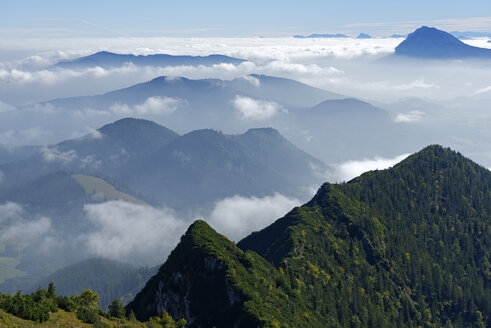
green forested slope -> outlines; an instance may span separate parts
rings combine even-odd
[[[347,183],[335,185],[325,183],[309,203],[292,211],[265,229],[251,235],[235,245],[216,233],[203,222],[193,224],[163,267],[129,306],[142,319],[166,309],[175,318],[185,317],[192,326],[201,327],[251,326],[297,327],[484,327],[489,324],[491,309],[490,271],[491,172],[450,150],[437,146],[430,146],[388,170],[369,172]],[[209,317],[203,316],[204,312],[221,314]]]

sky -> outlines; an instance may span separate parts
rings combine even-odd
[[[1,0],[2,8],[0,12],[0,38],[21,38],[50,37],[54,38],[73,37],[124,37],[207,36],[229,37],[258,36],[287,36],[297,34],[322,33],[341,33],[356,34],[363,32],[380,36],[398,33],[407,33],[421,25],[432,25],[446,30],[491,31],[491,2],[487,0],[453,1],[445,0],[431,0],[393,1],[379,0],[292,1],[288,0],[280,1],[153,1],[103,0],[69,1],[49,0],[45,1],[25,0],[14,1]],[[489,13],[488,18],[482,13]]]

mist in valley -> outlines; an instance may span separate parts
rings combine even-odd
[[[440,60],[410,59],[394,55],[394,49],[404,38],[342,39],[300,39],[292,38],[130,38],[66,40],[0,40],[0,248],[3,258],[9,258],[10,272],[0,284],[0,291],[10,291],[27,286],[62,267],[92,257],[100,257],[141,266],[155,266],[163,263],[191,222],[201,218],[235,242],[268,225],[311,198],[323,182],[344,182],[370,170],[388,168],[429,144],[441,144],[457,150],[485,167],[491,167],[491,80],[491,60],[456,59]],[[129,62],[117,67],[56,67],[56,63],[90,55],[99,51],[138,55],[161,54],[203,56],[219,54],[244,60],[236,63],[165,66],[139,65]],[[475,46],[491,48],[484,38],[464,41]],[[144,120],[121,120],[130,117]]]

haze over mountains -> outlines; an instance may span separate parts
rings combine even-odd
[[[110,68],[119,67],[128,64],[132,64],[138,66],[159,66],[163,67],[168,66],[183,66],[188,65],[195,66],[202,65],[209,66],[223,63],[230,64],[240,64],[244,60],[221,55],[197,56],[176,56],[163,54],[147,55],[118,54],[104,51],[69,61],[62,61],[53,66],[53,68],[81,69],[85,68],[94,67]]]
[[[215,209],[221,200],[237,197],[239,202],[253,197],[259,201],[264,197],[273,197],[270,201],[280,201],[276,197],[290,205],[290,199],[305,198],[311,188],[321,182],[329,168],[322,162],[299,149],[271,128],[251,129],[241,135],[228,135],[209,129],[193,131],[182,136],[149,120],[127,118],[104,126],[86,136],[43,148],[37,153],[23,160],[1,165],[2,181],[0,188],[0,202],[14,214],[6,213],[6,223],[18,217],[31,217],[25,222],[33,221],[45,225],[37,238],[45,238],[42,234],[47,234],[47,248],[55,247],[56,255],[51,251],[47,255],[30,240],[7,239],[5,256],[22,261],[17,267],[28,273],[27,277],[5,282],[2,289],[11,291],[62,266],[91,255],[87,248],[80,248],[80,243],[88,243],[100,237],[96,234],[97,225],[106,225],[103,212],[107,203],[116,212],[127,209],[150,215],[151,220],[174,222],[176,229],[180,229],[184,221],[200,216],[211,216],[216,220],[223,220]],[[126,239],[127,231],[112,232]],[[155,264],[155,256],[151,255],[152,260],[142,262]],[[122,259],[116,249],[113,258]],[[165,209],[160,212],[148,204]],[[238,226],[250,224],[237,222]],[[50,265],[40,265],[41,261]],[[69,235],[73,241],[66,240]]]
[[[464,42],[443,31],[423,26],[404,39],[372,37],[362,32],[357,38],[343,35],[317,35],[281,38],[126,39],[85,40],[54,53],[39,51],[23,61],[0,62],[0,292],[13,293],[55,281],[60,293],[68,295],[89,287],[101,294],[103,308],[115,297],[129,303],[163,262],[164,264],[129,307],[141,320],[168,310],[177,319],[185,317],[192,326],[353,326],[392,327],[485,325],[489,320],[489,288],[486,276],[489,271],[489,171],[454,152],[432,144],[452,146],[484,166],[491,167],[490,92],[486,40],[471,37]]]

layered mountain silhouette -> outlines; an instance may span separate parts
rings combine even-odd
[[[343,98],[338,94],[312,87],[294,80],[260,75],[250,75],[247,79],[240,78],[229,81],[214,79],[192,80],[180,77],[159,77],[150,81],[119,90],[109,92],[103,95],[78,97],[58,99],[43,103],[66,109],[97,108],[107,109],[116,104],[136,105],[144,103],[150,97],[170,97],[180,99],[187,103],[184,109],[195,109],[192,113],[199,114],[197,106],[202,110],[213,108],[230,109],[231,103],[236,95],[246,96],[269,101],[274,101],[289,108],[303,107],[316,104],[322,100]],[[179,110],[174,114],[179,115]]]
[[[431,27],[423,26],[407,36],[407,38],[395,48],[395,55],[402,56],[431,59],[447,59],[470,58],[491,58],[491,49],[479,48],[468,45],[449,33]]]
[[[291,197],[304,197],[304,190],[319,184],[329,167],[319,160],[304,152],[285,139],[277,130],[270,128],[251,129],[240,135],[227,135],[211,129],[197,130],[181,135],[151,121],[140,119],[126,118],[104,126],[80,138],[68,140],[43,148],[37,153],[23,160],[1,165],[0,204],[12,202],[21,207],[21,223],[42,222],[49,227],[49,238],[56,240],[68,240],[66,244],[52,245],[55,250],[47,253],[33,244],[10,239],[0,254],[17,263],[16,267],[24,276],[8,280],[0,285],[0,291],[14,292],[57,269],[85,258],[90,255],[75,242],[70,242],[96,228],[87,218],[86,211],[87,205],[119,200],[139,205],[169,206],[186,220],[185,214],[195,210],[204,213],[212,210],[216,202],[224,198],[239,195],[246,197],[263,197],[278,193]]]
[[[234,64],[239,64],[245,60],[216,54],[207,56],[177,56],[165,54],[142,55],[122,54],[113,53],[105,51],[101,51],[88,56],[78,58],[73,60],[60,62],[53,66],[53,68],[80,69],[88,68],[92,67],[113,68],[122,66],[126,64],[132,64],[138,66],[200,66],[198,65],[210,66],[223,63]]]
[[[151,121],[139,119],[126,118],[107,125],[81,138],[69,140],[44,148],[38,153],[24,160],[0,166],[4,181],[0,190],[1,199],[32,205],[50,205],[49,197],[56,204],[71,197],[69,192],[58,197],[56,192],[62,193],[65,187],[73,191],[73,199],[96,201],[98,190],[90,186],[95,185],[106,191],[107,195],[102,195],[101,200],[120,199],[143,199],[152,203],[179,206],[212,202],[218,199],[239,194],[246,196],[263,196],[278,192],[295,197],[300,187],[306,187],[318,183],[321,175],[328,169],[325,164],[294,146],[277,131],[271,128],[251,129],[240,135],[227,135],[214,130],[197,130],[180,136],[176,133]],[[103,183],[101,179],[118,188],[112,189]],[[11,186],[19,186],[15,191]],[[25,193],[18,190],[30,190]],[[60,171],[72,173],[55,173]],[[52,191],[47,194],[44,189]]]
[[[192,327],[264,327],[388,326],[410,327],[417,325],[444,326],[485,326],[490,319],[489,288],[489,225],[491,221],[491,172],[449,149],[438,146],[429,146],[388,170],[368,172],[344,184],[324,184],[310,202],[294,209],[284,217],[262,230],[251,234],[236,245],[215,231],[203,221],[194,222],[156,275],[151,278],[127,308],[143,320],[167,310],[174,318],[185,318]]]

